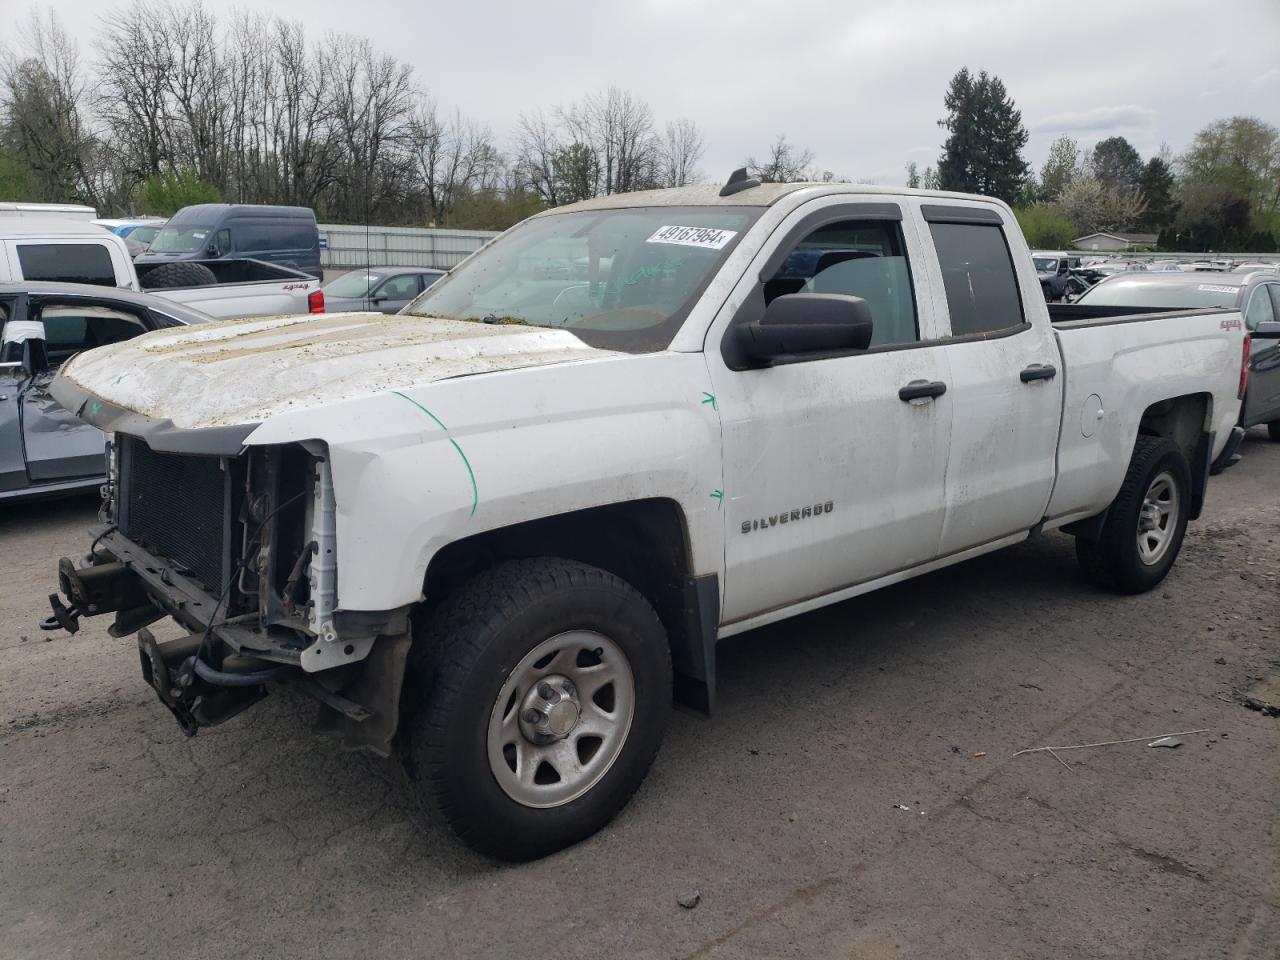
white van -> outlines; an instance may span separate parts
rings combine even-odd
[[[12,218],[0,216],[0,281],[35,280],[85,283],[139,290],[137,277],[124,239],[90,222],[50,217],[23,216]]]
[[[35,203],[21,202],[0,202],[0,216],[30,217],[67,219],[75,221],[92,222],[97,216],[97,212],[93,207],[76,204]]]

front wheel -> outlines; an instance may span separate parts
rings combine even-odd
[[[485,572],[445,601],[416,639],[434,663],[425,702],[407,704],[403,752],[410,778],[421,799],[433,801],[460,837],[484,853],[509,861],[541,857],[592,835],[614,816],[644,780],[662,739],[671,703],[671,664],[665,631],[651,606],[631,585],[597,568],[556,558],[510,561]]]
[[[1269,438],[1273,441],[1280,442],[1280,420],[1268,422],[1267,426]]]
[[[1093,582],[1113,591],[1132,594],[1150,590],[1163,580],[1174,563],[1183,541],[1190,507],[1190,472],[1181,449],[1169,439],[1139,435],[1129,468],[1120,491],[1112,503],[1100,536],[1095,540],[1076,537],[1077,558],[1082,569]]]

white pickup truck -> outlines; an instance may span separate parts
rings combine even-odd
[[[1131,312],[1070,306],[1055,324],[1010,208],[986,197],[834,184],[760,185],[736,173],[730,183],[607,197],[538,214],[479,251],[394,317],[371,313],[227,323],[153,333],[70,360],[51,389],[60,402],[114,435],[109,501],[85,561],[63,560],[49,627],[75,628],[79,616],[115,611],[114,636],[138,632],[144,674],[187,733],[221,721],[283,683],[319,699],[323,721],[352,744],[386,753],[397,740],[413,782],[470,844],[502,858],[533,858],[583,838],[604,825],[641,783],[661,742],[671,699],[711,708],[718,640],[1058,529],[1073,533],[1086,576],[1121,593],[1150,589],[1168,573],[1214,469],[1233,459],[1246,345],[1238,311]],[[144,627],[168,614],[187,635],[160,643]]]
[[[325,312],[321,280],[296,270],[255,260],[230,258],[134,266],[124,239],[95,224],[49,217],[0,217],[0,282],[49,281],[93,284],[151,293],[222,319]]]

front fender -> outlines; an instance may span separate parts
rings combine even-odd
[[[485,374],[381,393],[268,420],[247,439],[251,445],[321,439],[329,449],[337,508],[338,606],[345,610],[386,610],[419,601],[431,557],[450,542],[517,523],[613,503],[652,498],[676,500],[686,516],[691,546],[691,574],[721,574],[723,548],[719,419],[702,355],[662,353]]]

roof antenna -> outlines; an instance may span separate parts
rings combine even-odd
[[[757,178],[749,177],[746,167],[733,171],[728,180],[719,192],[719,196],[726,197],[754,187],[760,186],[761,182]]]

